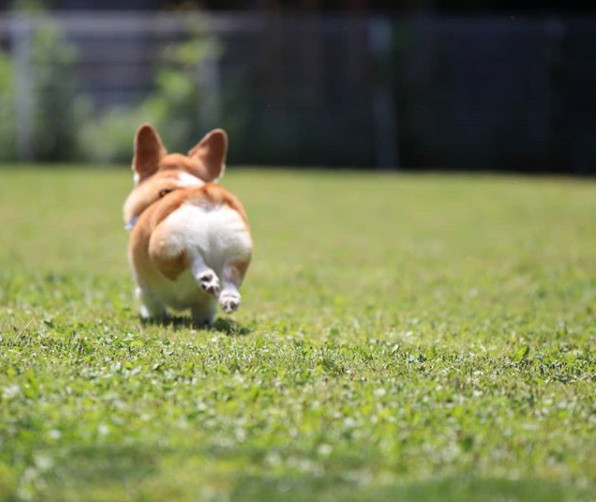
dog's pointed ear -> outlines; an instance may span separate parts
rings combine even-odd
[[[226,132],[222,129],[214,129],[204,136],[198,144],[189,151],[188,155],[192,158],[200,161],[201,167],[202,165],[200,176],[203,180],[209,182],[217,180],[224,174],[226,158],[228,147],[228,138]]]
[[[158,165],[163,156],[168,153],[164,147],[157,131],[151,124],[145,123],[139,127],[136,133],[134,141],[134,154],[132,166],[135,173],[135,183],[139,183],[153,174],[158,170]]]

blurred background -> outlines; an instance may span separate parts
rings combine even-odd
[[[186,150],[211,127],[225,127],[231,136],[230,164],[347,167],[370,169],[448,169],[595,174],[595,6],[579,0],[564,2],[473,0],[300,0],[204,1],[182,0],[0,0],[0,161],[130,163],[134,131],[143,120],[156,124],[169,150]]]

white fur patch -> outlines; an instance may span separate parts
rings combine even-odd
[[[187,203],[169,215],[160,225],[165,225],[163,236],[166,254],[176,255],[183,250],[192,261],[202,262],[220,277],[225,263],[229,261],[244,260],[250,256],[252,248],[251,238],[242,218],[238,212],[226,206],[203,207]],[[199,286],[190,270],[187,270],[174,282],[163,277],[159,284],[152,284],[152,293],[167,306],[177,309],[184,309],[200,302],[212,301],[206,298],[202,300],[207,295]]]
[[[239,213],[227,206],[203,207],[187,203],[168,216],[162,224],[166,225],[167,241],[179,249],[184,249],[190,257],[201,255],[206,265],[220,275],[224,262],[232,260],[240,260],[251,253],[251,241],[246,227]]]
[[[201,186],[205,184],[201,179],[186,172],[180,172],[178,175],[178,185],[182,187]]]

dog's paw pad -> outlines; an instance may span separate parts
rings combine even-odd
[[[213,295],[218,296],[220,292],[220,285],[219,280],[216,274],[213,271],[209,270],[200,274],[198,278],[201,288],[208,293]]]
[[[233,312],[237,310],[240,304],[241,299],[239,294],[235,292],[230,292],[224,291],[219,299],[220,305],[224,312],[229,313]]]

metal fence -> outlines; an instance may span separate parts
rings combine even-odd
[[[165,47],[199,34],[217,41],[219,49],[198,63],[196,83],[207,97],[197,111],[203,128],[230,123],[234,133],[231,162],[297,165],[432,168],[499,169],[539,171],[595,172],[595,19],[544,17],[494,17],[490,18],[428,17],[401,18],[329,16],[280,16],[236,14],[203,15],[200,21],[178,14],[116,13],[80,14],[60,14],[53,17],[77,50],[75,70],[79,91],[93,102],[96,115],[113,106],[135,104],[153,91],[156,62]],[[38,20],[25,17],[0,17],[0,45],[11,54],[17,70],[16,93],[19,152],[26,152],[32,135],[30,68],[31,33]]]

